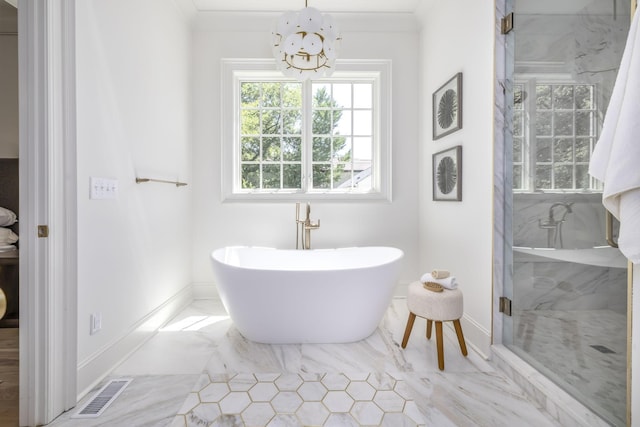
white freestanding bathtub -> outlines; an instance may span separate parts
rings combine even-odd
[[[274,344],[295,343],[340,343],[357,341],[367,337],[374,332],[390,303],[399,274],[403,251],[389,247],[361,247],[313,250],[287,250],[253,247],[227,247],[215,250],[211,255],[215,280],[220,297],[232,320],[241,334],[251,341]]]

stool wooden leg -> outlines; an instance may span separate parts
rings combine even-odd
[[[467,356],[468,353],[467,350],[462,330],[461,325],[459,319],[457,319],[453,321],[456,332],[460,346],[463,355]]]
[[[436,336],[437,350],[438,362],[438,366],[440,370],[444,370],[444,363],[443,344],[442,321],[435,321]]]
[[[428,319],[427,318],[426,336],[427,339],[430,339],[431,335],[432,327],[432,320]]]
[[[406,348],[407,343],[412,329],[413,327],[416,316],[414,313],[410,312],[403,339],[402,344],[401,343],[402,348]]]

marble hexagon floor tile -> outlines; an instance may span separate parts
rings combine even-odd
[[[259,375],[249,379],[249,375],[242,373],[229,379],[198,381],[171,426],[212,425],[272,426],[283,425],[299,426],[318,425],[376,425],[400,425],[415,426],[424,424],[424,418],[412,398],[408,396],[410,390],[402,380],[397,380],[384,373],[330,374],[320,375],[319,381],[305,381],[299,374]],[[244,392],[232,392],[231,387],[238,376],[244,384],[254,384]],[[222,391],[212,399],[211,389]],[[257,395],[259,401],[254,400]]]

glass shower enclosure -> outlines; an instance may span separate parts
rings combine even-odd
[[[511,317],[504,319],[503,344],[613,426],[626,425],[627,353],[627,261],[617,249],[609,245],[605,237],[607,214],[601,202],[601,184],[588,175],[590,156],[597,141],[623,52],[630,23],[630,0],[569,0],[550,2],[535,0],[507,0],[507,11],[513,10],[515,26],[507,47],[513,54],[513,63],[507,65],[507,131],[505,135],[505,158],[511,160],[506,171],[512,198],[512,244],[507,248],[513,271],[505,276],[505,294],[511,296]]]

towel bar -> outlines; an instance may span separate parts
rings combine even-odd
[[[171,181],[155,179],[147,178],[140,178],[136,177],[136,183],[151,182],[157,182],[162,183],[175,184],[176,187],[185,186],[187,185],[187,183],[175,181]]]

